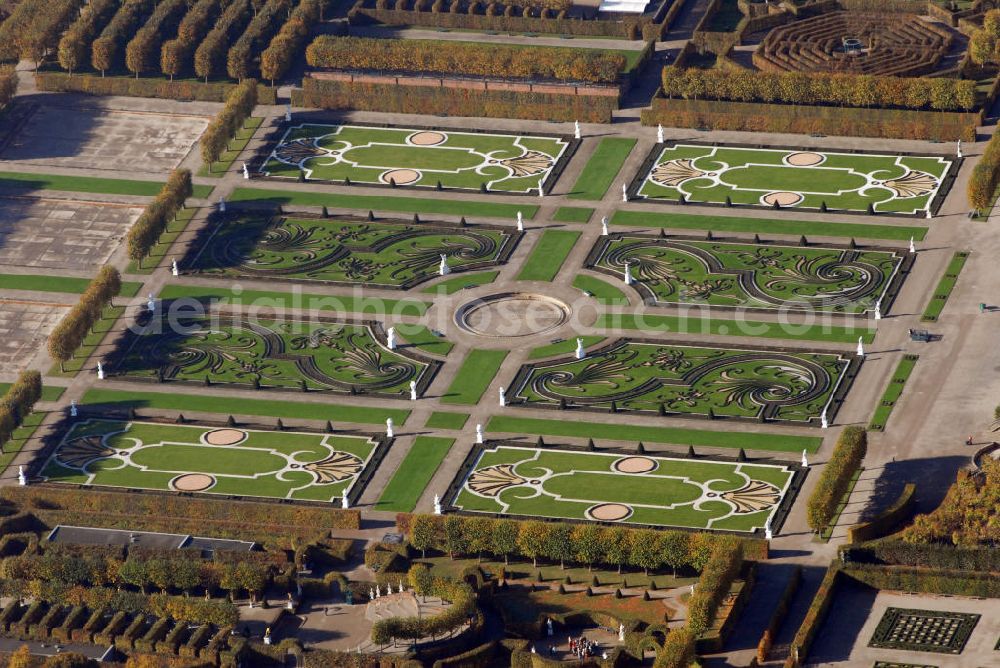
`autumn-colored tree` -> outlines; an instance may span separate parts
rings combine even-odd
[[[438,538],[438,523],[433,516],[427,515],[418,515],[414,520],[410,536],[410,541],[414,548],[420,550],[422,558],[426,558],[426,551],[434,547]]]
[[[544,546],[547,542],[550,530],[549,526],[543,522],[535,520],[529,520],[521,524],[518,535],[517,542],[518,547],[522,555],[532,559],[533,566],[537,566],[537,561],[538,557],[544,555]]]
[[[15,97],[18,85],[18,79],[16,71],[13,66],[0,66],[0,109],[6,107]]]
[[[509,556],[515,552],[517,548],[518,525],[515,521],[508,519],[501,519],[496,522],[492,537],[492,544],[490,551],[496,555],[503,556],[505,564],[509,564]]]
[[[59,43],[58,52],[58,59],[61,67],[70,73],[87,63],[91,45],[96,35],[111,20],[118,8],[118,0],[93,0],[82,9],[79,17],[64,34]]]
[[[587,565],[588,570],[592,570],[593,564],[602,560],[605,553],[604,533],[601,528],[592,524],[583,524],[574,528],[572,533],[573,555],[575,559]]]
[[[244,29],[250,20],[250,5],[249,0],[236,0],[229,4],[213,28],[200,43],[195,52],[194,61],[194,66],[196,74],[207,82],[210,77],[220,75],[224,72],[225,62],[225,55],[231,40],[235,39]]]
[[[135,32],[144,16],[148,14],[153,4],[153,0],[125,0],[121,7],[94,42],[92,46],[92,66],[96,69],[101,71],[103,77],[107,70],[112,70],[122,66],[123,51],[126,42]]]
[[[642,569],[646,575],[651,570],[656,568],[661,564],[657,546],[658,537],[656,532],[649,530],[639,530],[629,533],[629,564]]]
[[[164,0],[158,4],[153,12],[142,27],[126,45],[125,54],[125,65],[138,78],[141,73],[157,69],[163,36],[173,32],[187,10],[187,0]]]
[[[220,9],[220,0],[199,0],[187,13],[178,25],[176,38],[163,43],[160,55],[160,67],[162,72],[172,78],[193,67],[192,56],[198,44],[212,27],[212,22],[218,17]]]
[[[493,534],[495,529],[496,521],[490,518],[480,517],[469,518],[465,523],[464,531],[466,535],[466,540],[469,551],[475,553],[478,561],[481,561],[483,553],[491,551],[493,544]]]
[[[973,473],[963,470],[958,473],[956,482],[952,484],[940,506],[930,513],[916,516],[912,525],[903,532],[902,537],[904,541],[912,543],[943,543],[964,547],[995,546],[1000,545],[1000,523],[997,518],[1000,505],[1000,460],[984,456],[980,472]]]
[[[32,655],[28,646],[26,645],[21,645],[18,649],[11,654],[8,660],[7,665],[8,668],[30,668],[33,664]]]
[[[230,49],[227,55],[227,71],[229,76],[240,81],[255,75],[258,68],[254,56],[262,51],[280,27],[291,6],[290,0],[267,0],[267,2],[256,15],[239,38]]]

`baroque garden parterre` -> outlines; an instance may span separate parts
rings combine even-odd
[[[0,0],[0,278],[0,552],[0,647],[21,654],[63,648],[47,665],[80,668],[112,646],[129,665],[483,668],[569,665],[680,668],[702,665],[992,666],[1000,631],[995,492],[1000,475],[992,433],[1000,365],[991,295],[999,294],[994,204],[1000,183],[1000,134],[992,132],[1000,81],[1000,11],[984,0],[798,0],[794,2],[546,0],[329,3],[325,0]]]

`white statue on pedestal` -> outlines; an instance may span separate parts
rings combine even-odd
[[[19,485],[24,486],[28,484],[27,478],[24,472],[24,467],[19,465],[18,470],[18,479]]]
[[[286,103],[285,120],[287,122],[291,122],[292,119],[291,106],[289,102],[287,105]]]
[[[579,121],[575,121],[574,124],[574,136],[577,140],[581,139],[581,130],[580,126]]]
[[[911,235],[909,242],[909,252],[912,253],[916,253],[916,250],[914,242],[914,239]]]
[[[105,380],[105,375],[102,362],[98,360],[97,365],[97,375],[99,380]]]
[[[221,214],[226,212],[226,203],[224,198],[220,197],[220,199],[218,205],[218,210]]]
[[[440,276],[444,276],[450,274],[450,269],[447,263],[447,257],[444,253],[440,255],[439,274]]]
[[[393,422],[392,418],[386,418],[386,434],[387,438],[394,438]]]
[[[601,221],[601,236],[609,236],[608,221],[608,217],[604,216]]]
[[[394,327],[389,327],[387,331],[387,348],[390,350],[396,350],[396,335]]]
[[[416,382],[411,380],[409,385],[410,391],[410,401],[417,401],[417,386]]]
[[[809,464],[808,465],[807,453],[805,449],[803,449],[801,456],[801,466],[804,468],[808,468]]]
[[[506,403],[505,388],[501,386],[499,389],[499,407],[505,407]]]
[[[661,144],[665,141],[663,128],[662,124],[658,124],[657,131],[657,143]]]
[[[765,538],[769,541],[773,539],[773,535],[771,527],[771,521],[769,517],[765,523],[764,529],[765,533]]]
[[[441,501],[439,495],[435,494],[433,503],[434,511],[434,515],[442,515],[442,510]]]
[[[863,343],[863,337],[859,336],[858,341],[856,354],[863,357],[865,354]]]
[[[476,433],[476,444],[484,444],[483,428],[481,424],[477,424],[475,429]]]
[[[627,184],[622,183],[622,202],[628,203],[627,202],[629,201],[628,196]]]
[[[78,412],[77,403],[75,399],[71,400],[70,411],[70,417],[78,417]]]
[[[347,491],[345,490],[342,496],[341,507],[343,509],[349,509],[349,503]]]
[[[882,319],[881,306],[881,300],[879,299],[874,306],[874,319],[877,321]]]
[[[176,277],[179,276],[179,268],[176,260],[172,260],[171,267],[171,271],[172,275]]]
[[[579,360],[583,359],[586,355],[584,347],[582,338],[577,338],[576,340],[575,359]]]
[[[523,215],[521,211],[517,211],[517,230],[521,232],[525,231],[524,230],[523,221]]]
[[[620,623],[618,631],[618,636],[619,642],[624,642],[625,640],[625,629],[624,625]]]
[[[633,285],[633,279],[631,273],[630,266],[630,262],[626,261],[624,268],[624,281],[626,285]]]
[[[243,177],[245,180],[249,180],[250,176],[248,166],[246,162],[243,162],[243,168],[242,166],[243,173]]]
[[[829,427],[826,408],[824,408],[821,414],[821,429],[828,429]]]

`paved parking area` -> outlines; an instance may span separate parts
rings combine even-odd
[[[39,106],[18,133],[0,154],[0,159],[11,161],[11,168],[19,164],[156,174],[165,174],[177,166],[190,151],[207,125],[209,117],[90,107],[70,107],[47,105]]]
[[[107,261],[131,225],[141,212],[141,208],[70,201],[27,198],[0,198],[0,265],[20,266],[38,268],[93,271]]]
[[[9,300],[0,300],[0,368],[6,376],[12,376],[26,368],[37,352],[45,347],[45,340],[51,330],[69,309],[69,305]]]

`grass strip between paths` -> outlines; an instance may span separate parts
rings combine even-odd
[[[419,213],[515,219],[519,210],[526,219],[531,219],[537,214],[538,206],[527,204],[512,204],[432,198],[400,197],[384,195],[356,195],[245,188],[236,188],[229,201],[262,201],[288,205],[308,206],[400,212],[410,214]]]
[[[576,339],[572,339],[561,342],[547,345],[533,349],[529,355],[528,359],[537,359],[549,357],[561,354],[569,354],[574,352],[576,348]],[[605,340],[605,337],[598,335],[581,336],[585,348],[595,345],[600,342]]]
[[[485,391],[494,378],[509,351],[473,349],[467,355],[446,393],[440,399],[441,403],[471,405],[477,404]]]
[[[443,460],[455,443],[454,439],[438,437],[418,436],[404,459],[395,473],[389,481],[375,505],[376,510],[403,512],[411,512],[416,506],[417,502]]]
[[[199,394],[183,394],[127,391],[103,389],[89,389],[81,402],[88,405],[106,405],[118,409],[137,408],[150,408],[163,410],[217,413],[223,415],[252,415],[291,419],[330,420],[337,426],[337,421],[362,424],[384,424],[386,419],[391,417],[397,425],[403,424],[410,414],[409,410],[380,408],[372,406],[334,404],[326,401],[322,403],[290,402]]]
[[[57,377],[75,377],[83,367],[109,331],[113,328],[118,319],[126,311],[122,305],[105,307],[100,318],[95,324],[91,332],[86,335],[81,345],[73,357],[60,367],[58,362],[54,363],[46,375]]]
[[[370,314],[379,316],[422,315],[429,309],[430,303],[406,299],[398,300],[373,297],[322,295],[299,292],[294,290],[285,292],[277,291],[243,290],[236,293],[228,289],[191,286],[167,285],[158,296],[165,300],[171,300],[187,298],[201,300],[224,300],[228,305],[239,306],[270,306],[297,310],[312,309],[332,312],[334,315],[339,312]]]
[[[14,431],[11,437],[3,446],[0,456],[0,472],[4,471],[10,464],[26,443],[34,434],[48,413],[36,411],[26,417],[21,426]]]
[[[448,355],[453,348],[454,344],[439,336],[434,335],[430,329],[424,325],[410,324],[403,324],[395,326],[397,330],[405,341],[419,349],[429,353],[444,356]]]
[[[906,354],[900,361],[875,410],[868,429],[874,431],[884,431],[891,412],[902,393],[906,382],[911,374],[919,358],[919,355]]]
[[[28,274],[0,274],[0,289],[63,293],[72,294],[83,294],[92,279],[84,278]],[[136,295],[142,284],[138,282],[126,282],[122,283],[120,295],[124,297],[131,297]]]
[[[817,452],[822,442],[822,437],[797,436],[768,433],[754,433],[743,431],[724,432],[672,427],[656,427],[585,422],[575,419],[539,419],[497,415],[490,418],[487,428],[489,432],[495,432],[602,439],[618,441],[654,442],[681,446],[739,448],[797,453],[805,450],[810,453]]]
[[[613,305],[627,306],[629,302],[628,298],[623,291],[608,282],[589,275],[580,274],[576,276],[573,282],[573,287],[590,293],[599,303]]]
[[[594,326],[598,328],[616,331],[620,329],[632,329],[646,332],[733,336],[827,342],[834,343],[855,343],[860,335],[865,343],[872,343],[876,331],[867,327],[837,326],[824,324],[804,325],[759,321],[704,318],[668,315],[634,314],[601,314]]]
[[[941,314],[957,282],[960,273],[969,255],[967,251],[955,252],[955,254],[946,269],[921,317],[921,321],[937,321]]]
[[[435,410],[429,417],[424,427],[438,429],[459,430],[464,428],[470,416],[466,413],[443,411],[439,412]]]
[[[593,200],[601,200],[613,182],[637,142],[634,138],[607,137],[602,139],[579,176],[568,196],[570,199]]]
[[[500,271],[488,271],[486,272],[460,274],[454,277],[437,283],[421,290],[422,293],[441,295],[449,295],[459,291],[467,287],[473,287],[488,284],[494,282]]]
[[[594,212],[594,208],[572,207],[559,207],[553,215],[552,220],[554,221],[572,223],[585,223],[589,221]]]
[[[49,174],[43,174],[0,171],[0,187],[37,190],[57,190],[61,191],[115,195],[156,196],[160,191],[165,183],[156,181],[144,181]],[[202,198],[208,197],[215,187],[195,184],[193,197]]]
[[[534,281],[552,281],[558,273],[581,233],[573,231],[546,229],[536,244],[517,277],[517,280]]]
[[[235,137],[229,141],[227,149],[222,152],[219,160],[213,163],[211,172],[204,164],[198,171],[197,176],[220,178],[229,170],[242,150],[248,145],[256,131],[265,120],[261,117],[249,117],[243,127],[237,131]]]
[[[928,231],[927,227],[815,221],[802,221],[766,218],[748,218],[729,216],[625,211],[616,211],[609,222],[613,225],[703,230],[715,232],[736,232],[766,234],[829,236],[903,241],[912,238],[917,241],[923,240]]]

